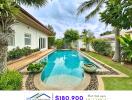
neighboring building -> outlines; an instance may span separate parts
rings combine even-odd
[[[80,50],[82,48],[86,48],[86,46],[84,42],[82,41],[83,35],[80,35],[80,39],[78,41],[78,49]],[[94,51],[91,45],[89,45],[89,47],[90,51]]]
[[[85,48],[85,43],[81,40],[83,39],[83,35],[80,35],[80,37],[78,41],[78,48],[80,49],[81,48]]]
[[[48,36],[52,36],[54,34],[49,30],[41,23],[26,11],[24,9],[20,8],[21,12],[16,17],[18,22],[13,25],[12,28],[14,31],[14,36],[9,39],[9,43],[8,50],[12,50],[14,48],[18,47],[22,48],[27,46],[33,48],[31,49],[39,48],[40,50],[44,50],[48,49]]]
[[[110,43],[112,47],[112,51],[116,50],[115,49],[115,34],[108,34],[110,35],[105,35],[98,37],[102,39],[107,39]]]
[[[115,34],[110,34],[108,35],[101,36],[98,38],[106,39],[110,41],[112,48],[113,52],[115,49]],[[120,32],[120,36],[121,34],[122,36],[126,34],[131,34],[132,37],[132,30],[121,30]]]
[[[105,39],[109,40],[110,43],[112,47],[112,51],[115,51],[115,34],[111,34],[107,35],[104,35],[97,38]],[[84,36],[81,35],[79,40],[78,41],[78,49],[82,48],[86,48],[86,45],[85,47],[83,40],[82,42],[82,37]],[[120,35],[129,34],[131,34],[132,37],[132,29],[129,30],[122,30],[120,31]],[[90,51],[94,51],[91,45],[90,46]]]

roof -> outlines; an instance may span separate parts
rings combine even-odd
[[[128,30],[128,31],[125,32],[127,33],[131,33],[132,35],[132,30]]]
[[[34,17],[25,10],[24,9],[20,7],[20,11],[22,11],[18,13],[20,14],[16,15],[17,20],[26,24],[32,27],[33,27],[38,30],[48,35],[49,36],[51,36],[55,34],[52,32],[45,26]]]
[[[115,34],[108,34],[110,35],[105,35],[98,37],[104,39],[114,40],[115,38]],[[120,33],[120,35],[124,36],[123,35],[132,33],[132,30],[121,30]]]
[[[113,40],[115,38],[115,34],[108,34],[110,35],[105,35],[98,37],[104,39],[108,39]]]

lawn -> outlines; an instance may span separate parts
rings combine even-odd
[[[127,67],[127,66],[119,64],[121,63],[114,62],[109,58],[92,52],[90,52],[88,53],[87,54],[101,61],[114,68],[128,75],[130,77],[128,78],[124,77],[126,78],[120,78],[116,77],[118,78],[112,77],[107,78],[109,77],[103,77],[103,81],[105,86],[105,90],[132,90],[132,69]]]

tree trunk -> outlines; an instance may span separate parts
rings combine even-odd
[[[114,55],[112,59],[113,61],[120,62],[121,58],[120,51],[120,43],[118,39],[115,37],[119,37],[120,33],[120,30],[118,28],[114,28],[115,38],[115,51]]]
[[[0,73],[2,73],[6,71],[7,69],[7,45],[4,45],[0,44]]]
[[[90,51],[89,47],[89,43],[86,43],[86,51]]]

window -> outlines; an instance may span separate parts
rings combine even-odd
[[[44,38],[39,38],[39,48],[41,49],[45,48],[46,39]]]
[[[25,34],[25,45],[31,45],[31,34]]]
[[[8,45],[11,46],[15,46],[15,36],[11,36],[10,38],[9,36]]]

